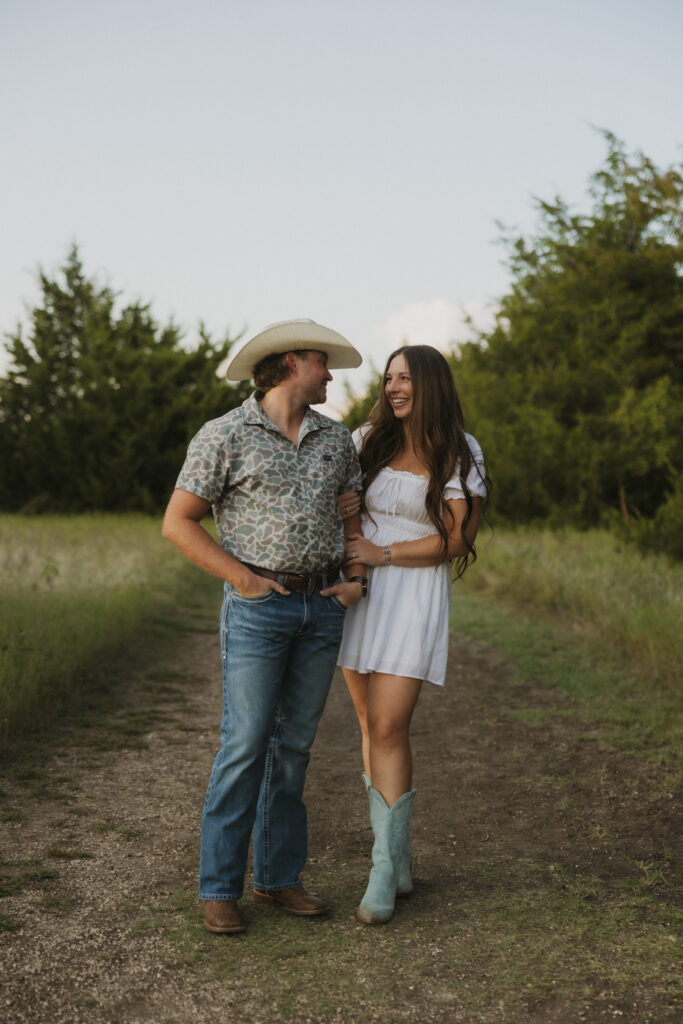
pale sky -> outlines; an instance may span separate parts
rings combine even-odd
[[[55,274],[73,241],[79,245],[86,272],[121,292],[123,301],[148,300],[158,321],[178,321],[193,344],[201,319],[213,334],[251,332],[288,317],[310,317],[345,334],[378,367],[402,340],[439,346],[466,335],[460,322],[464,308],[483,324],[509,283],[497,220],[528,234],[536,224],[532,196],[584,204],[588,176],[602,164],[606,145],[591,125],[607,128],[664,167],[682,159],[683,5],[677,0],[576,0],[572,3],[549,0],[412,0],[265,0],[177,3],[168,0],[0,0],[0,333],[11,331],[37,297],[36,267]],[[339,372],[326,410],[332,414],[344,396]],[[364,368],[348,373],[350,385],[361,392],[368,376]]]

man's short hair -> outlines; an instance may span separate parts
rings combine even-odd
[[[266,356],[255,365],[253,373],[253,380],[259,391],[266,392],[276,386],[288,377],[291,372],[286,360],[287,353],[273,353]],[[297,355],[304,356],[308,355],[308,350],[293,350]]]

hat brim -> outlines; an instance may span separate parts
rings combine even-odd
[[[228,365],[226,375],[228,380],[237,382],[251,379],[255,367],[259,361],[270,354],[283,353],[300,349],[311,349],[325,353],[328,358],[327,369],[343,369],[359,367],[362,362],[362,357],[352,344],[338,332],[309,320],[300,319],[285,321],[271,325],[244,343],[231,359]]]

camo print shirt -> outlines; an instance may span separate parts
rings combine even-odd
[[[350,490],[361,491],[362,479],[355,446],[346,427],[309,408],[304,415],[297,446],[287,439],[265,413],[253,394],[238,408],[206,423],[192,440],[176,486],[211,502],[221,546],[239,561],[278,571],[306,574],[323,571],[342,562],[344,550],[343,524],[336,501],[337,494]]]

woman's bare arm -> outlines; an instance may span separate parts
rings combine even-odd
[[[443,559],[443,544],[441,536],[435,533],[417,540],[394,543],[389,546],[391,564],[402,567],[420,567],[438,564]],[[462,534],[462,527],[467,511],[467,503],[465,499],[452,499],[446,503],[454,519],[448,534],[448,560],[470,553]],[[359,533],[354,533],[348,537],[346,548],[346,558],[356,555],[356,559],[370,566],[380,566],[386,564],[385,549],[368,540]],[[465,530],[465,535],[470,545],[474,543],[481,519],[483,499],[475,496],[472,500],[472,512]]]

